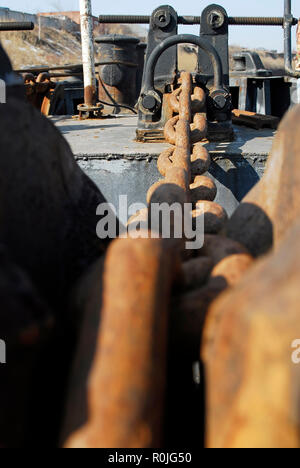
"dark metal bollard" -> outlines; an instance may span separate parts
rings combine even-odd
[[[99,45],[101,59],[99,67],[99,100],[115,107],[114,113],[120,113],[122,106],[134,108],[136,102],[136,90],[138,63],[138,58],[137,45],[140,39],[133,37],[113,34],[98,37],[94,40]]]

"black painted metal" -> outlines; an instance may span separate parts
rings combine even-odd
[[[138,65],[137,74],[136,95],[136,100],[137,102],[141,91],[143,75],[144,70],[145,60],[147,45],[145,42],[140,42],[137,46],[137,51]]]
[[[157,46],[147,60],[145,70],[142,91],[143,94],[147,94],[151,91],[155,91],[155,83],[154,76],[157,63],[162,53],[173,45],[185,43],[193,44],[197,46],[208,55],[213,69],[213,90],[223,90],[224,88],[222,62],[215,48],[211,44],[211,43],[197,36],[188,34],[181,34],[168,38]]]
[[[254,76],[250,74],[249,76],[232,76],[230,80],[230,88],[234,107],[243,110],[257,113],[265,115],[271,115],[282,118],[292,104],[292,96],[295,91],[295,87],[293,81],[287,81],[286,77],[282,76]]]
[[[34,28],[35,27],[33,22],[0,22],[0,31],[12,31],[33,30]]]
[[[178,18],[176,13],[171,7],[163,6],[156,9],[152,14],[148,39],[148,45],[141,93],[139,101],[139,118],[137,134],[139,140],[146,141],[145,134],[150,140],[163,138],[163,129],[167,121],[171,116],[167,98],[167,94],[173,90],[169,85],[176,86],[178,75],[178,56],[177,45],[189,43],[196,45],[203,54],[204,59],[198,59],[204,67],[199,71],[195,77],[196,82],[207,87],[208,95],[208,118],[214,125],[210,126],[215,138],[220,134],[232,136],[231,121],[231,103],[229,91],[228,29],[228,17],[225,10],[213,4],[212,12],[218,13],[212,19],[212,25],[205,30],[204,21],[202,21],[202,28],[205,32],[202,37],[187,34],[175,35],[178,25]],[[218,50],[214,47],[213,43],[217,44]],[[209,15],[211,11],[204,10]],[[220,124],[219,130],[215,124]],[[227,86],[224,86],[224,79]]]
[[[201,22],[200,37],[211,43],[212,46],[217,50],[222,62],[223,72],[223,81],[225,85],[229,86],[229,58],[228,35],[228,16],[226,10],[222,7],[213,3],[202,11]],[[214,72],[211,61],[207,55],[203,50],[199,49],[198,58],[198,66],[199,72],[203,77],[207,77],[208,81],[208,85],[214,78]]]
[[[178,19],[176,11],[169,5],[159,7],[153,11],[150,22],[150,27],[148,37],[146,55],[146,62],[147,64],[154,49],[160,44],[167,39],[177,35],[178,29]],[[155,72],[155,77],[154,77],[156,89],[163,93],[165,92],[168,85],[173,84],[177,70],[177,47],[172,47],[167,50],[158,62]]]
[[[240,52],[233,55],[234,65],[234,70],[231,74],[231,76],[237,76],[235,75],[242,76],[271,76],[273,71],[265,69],[262,62],[260,57],[257,53],[249,51],[243,51],[245,52]]]
[[[219,137],[217,134],[232,136],[231,121],[231,101],[229,91],[224,85],[223,80],[223,72],[221,60],[215,48],[207,41],[197,36],[181,34],[167,39],[158,45],[153,51],[146,63],[145,67],[142,90],[139,102],[139,120],[137,134],[138,139],[143,139],[143,130],[162,130],[169,116],[168,117],[164,98],[155,87],[155,69],[159,59],[164,51],[176,44],[187,43],[193,44],[197,46],[206,53],[211,61],[213,70],[213,85],[210,90],[210,94],[208,100],[208,117],[214,124],[210,126],[214,139]],[[216,129],[216,125],[220,122],[220,127]]]
[[[190,42],[198,46],[201,37],[207,46],[203,49],[200,44],[198,55],[198,68],[195,81],[206,88],[208,93],[207,106],[207,115],[209,123],[209,127],[216,138],[221,135],[232,135],[231,116],[232,105],[230,97],[229,76],[229,54],[228,37],[229,25],[244,25],[279,26],[284,27],[285,35],[285,63],[287,74],[295,76],[291,62],[291,27],[299,22],[291,13],[291,0],[284,0],[285,6],[284,17],[229,17],[225,9],[221,5],[213,4],[204,9],[201,16],[178,16],[171,7],[163,6],[156,9],[151,16],[102,16],[98,19],[102,22],[135,23],[150,23],[148,46],[141,93],[139,101],[139,112],[138,137],[148,131],[151,139],[158,135],[162,139],[162,130],[169,117],[167,94],[176,86],[178,74],[177,59],[174,44]],[[238,74],[242,77],[270,77],[270,71],[264,69],[258,54],[243,53],[235,57],[236,63],[236,69],[233,76]],[[270,113],[269,97],[271,87],[267,81],[258,83],[254,87],[253,98],[259,109],[266,113]],[[199,39],[197,36],[181,35],[174,39],[179,24],[201,24]],[[207,54],[208,46],[212,47],[218,57],[216,62],[214,55]],[[215,63],[221,62],[222,77],[219,76],[219,67]],[[173,52],[169,52],[172,46]]]

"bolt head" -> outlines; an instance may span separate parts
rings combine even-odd
[[[171,17],[170,13],[166,10],[161,9],[156,12],[154,16],[154,22],[156,26],[160,28],[164,28],[168,27],[171,21]]]
[[[142,104],[144,108],[150,111],[152,111],[155,109],[156,105],[156,100],[154,96],[150,95],[147,95],[143,97]]]
[[[225,108],[227,106],[229,95],[224,89],[224,91],[220,90],[221,91],[215,91],[211,96],[214,106],[215,107],[219,110],[221,110]]]
[[[225,18],[224,14],[220,11],[211,11],[208,16],[208,23],[213,29],[217,29],[221,28],[224,24],[225,22]]]

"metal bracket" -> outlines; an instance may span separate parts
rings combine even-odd
[[[139,103],[139,118],[137,134],[137,140],[146,141],[145,135],[150,129],[152,136],[154,129],[159,130],[161,135],[164,125],[170,116],[166,110],[166,97],[162,95],[156,87],[155,80],[155,70],[160,57],[167,49],[177,44],[188,43],[196,45],[207,54],[212,65],[213,73],[213,83],[210,92],[208,103],[211,115],[219,114],[223,114],[222,123],[222,130],[223,134],[227,132],[226,123],[230,124],[231,120],[227,118],[228,112],[231,112],[231,101],[229,91],[224,87],[222,63],[220,58],[215,48],[207,41],[197,36],[186,34],[169,37],[155,48],[147,60],[144,72],[143,85]]]
[[[148,37],[148,43],[146,53],[146,62],[147,62],[153,50],[167,38],[177,35],[178,31],[178,19],[176,11],[170,6],[161,6],[153,11],[150,21],[150,27]],[[166,91],[166,86],[173,84],[174,82],[177,70],[177,47],[172,47],[167,50],[158,62],[155,72],[155,83],[156,89],[163,93]]]
[[[229,58],[228,35],[228,31],[229,19],[226,11],[223,7],[213,4],[203,10],[201,18],[200,37],[208,41],[217,50],[222,62],[223,71],[224,71],[223,81],[226,86],[229,86]],[[198,55],[198,65],[199,73],[208,80],[208,87],[213,78],[213,70],[211,62],[206,54],[200,49]]]
[[[272,71],[264,68],[263,64],[259,55],[255,52],[245,51],[246,52],[234,53],[233,57],[235,64],[234,70],[231,74],[231,76],[254,76],[267,77],[272,76]]]

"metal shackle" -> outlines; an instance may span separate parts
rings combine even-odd
[[[222,62],[215,48],[207,41],[197,36],[188,34],[182,34],[180,35],[176,35],[168,38],[159,44],[152,52],[146,64],[144,79],[144,84],[141,95],[142,97],[140,104],[143,107],[148,111],[154,112],[157,104],[160,103],[160,97],[155,89],[154,80],[155,68],[159,58],[165,50],[177,44],[188,43],[196,45],[208,54],[212,62],[214,73],[214,82],[213,93],[219,97],[224,94],[225,99],[228,95],[228,91],[224,88]]]

